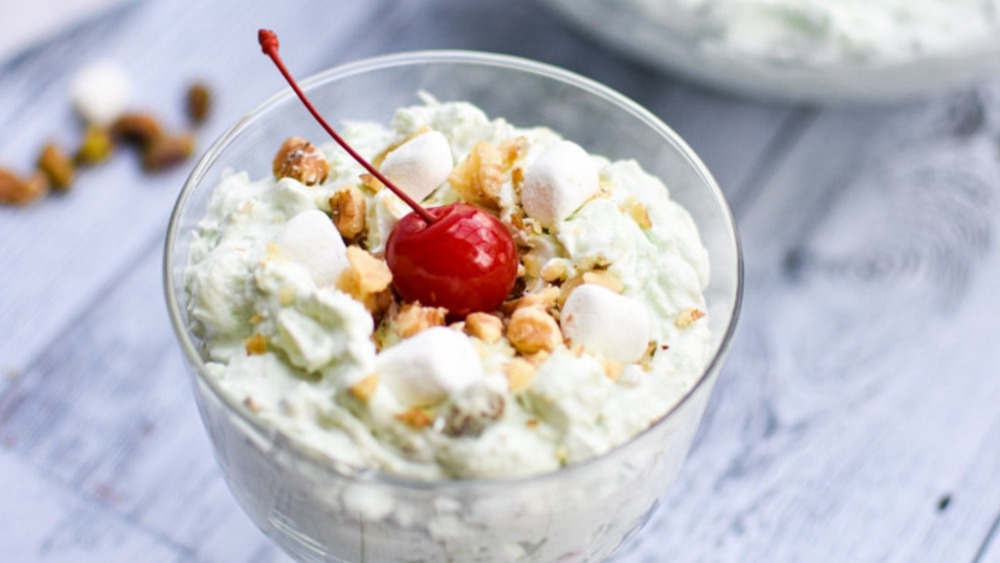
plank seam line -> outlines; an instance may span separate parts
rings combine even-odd
[[[67,492],[90,506],[109,514],[123,523],[148,535],[155,541],[179,554],[186,561],[196,560],[196,551],[192,547],[176,541],[159,531],[143,524],[129,514],[121,512],[59,478],[41,467],[36,474],[53,486]],[[95,294],[101,296],[82,309],[67,322],[64,329],[58,332],[50,342],[57,342],[73,329],[79,322],[101,307],[114,293],[112,289],[124,283],[130,273],[129,267],[140,261],[147,255],[163,245],[163,231],[157,231],[146,244],[142,245],[135,253],[124,260],[122,266],[109,275],[108,279],[95,290]],[[49,346],[43,346],[38,354],[25,366],[24,373],[29,373],[37,368],[45,358],[45,351]],[[15,389],[17,385],[10,385],[0,396],[0,401]],[[165,303],[160,304],[165,307]]]
[[[150,527],[117,510],[112,506],[102,502],[92,495],[77,488],[43,468],[37,468],[35,475],[44,480],[50,485],[85,503],[89,507],[95,509],[121,522],[127,526],[146,534],[156,542],[182,556],[184,561],[197,561],[195,549],[171,538],[160,531]]]
[[[998,531],[1000,531],[1000,513],[998,513],[992,525],[983,542],[971,563],[982,563],[987,551],[997,536]]]
[[[735,215],[743,216],[763,189],[768,180],[775,174],[780,165],[791,153],[791,149],[805,134],[821,113],[816,108],[798,108],[785,117],[767,145],[766,149],[751,170],[741,187],[729,200]]]
[[[122,265],[111,272],[106,280],[97,287],[92,293],[98,297],[79,310],[66,321],[64,327],[54,333],[53,337],[40,347],[38,352],[19,371],[23,374],[27,374],[38,368],[40,364],[45,358],[46,350],[64,338],[84,319],[91,315],[113,296],[115,288],[124,283],[131,273],[130,267],[141,261],[150,252],[159,248],[162,256],[164,231],[156,231],[150,238],[152,239],[122,261]],[[15,383],[22,378],[18,377],[13,385],[8,385],[0,395],[0,404],[4,397],[19,387]],[[167,307],[161,292],[158,292],[161,307]],[[162,271],[162,263],[160,269]]]
[[[65,28],[57,37],[44,39],[40,42],[32,44],[14,53],[8,58],[0,63],[0,74],[5,75],[20,71],[22,67],[29,64],[39,53],[59,45],[70,45],[82,36],[92,33],[96,34],[104,30],[117,28],[123,19],[127,18],[139,2],[125,2],[119,5],[107,7],[88,17]]]

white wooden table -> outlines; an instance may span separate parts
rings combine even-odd
[[[232,121],[282,86],[254,41],[257,27],[273,27],[283,38],[283,55],[301,75],[368,55],[419,48],[468,48],[512,53],[558,64],[606,83],[647,106],[687,138],[719,178],[742,230],[746,262],[745,306],[734,346],[693,451],[675,487],[640,537],[619,557],[619,561],[910,561],[978,563],[1000,562],[1000,80],[933,100],[879,108],[823,109],[747,101],[657,75],[592,43],[532,2],[301,0],[297,2],[145,0],[75,28],[0,64],[0,164],[27,170],[45,139],[74,142],[78,127],[69,106],[67,84],[74,70],[105,56],[120,62],[134,77],[136,103],[180,125],[180,99],[187,82],[202,77],[214,86],[218,108],[200,135],[202,149]],[[240,512],[216,469],[167,320],[160,282],[161,249],[170,208],[193,161],[167,173],[146,177],[131,158],[123,156],[82,176],[71,193],[22,209],[0,209],[0,561],[279,561],[285,558]]]

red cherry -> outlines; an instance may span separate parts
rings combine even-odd
[[[343,140],[323,118],[301,90],[278,55],[279,41],[273,32],[263,29],[257,34],[263,53],[269,56],[306,108],[334,140],[360,164],[407,204],[414,212],[403,217],[392,230],[387,241],[386,260],[394,279],[393,284],[399,294],[407,301],[420,301],[423,305],[445,307],[452,316],[463,316],[474,311],[489,311],[498,308],[512,289],[517,276],[518,260],[515,243],[503,223],[485,211],[467,203],[456,203],[428,210],[421,206],[386,178]]]
[[[516,280],[518,265],[516,246],[509,232],[502,222],[483,210],[467,203],[460,202],[427,210],[436,220],[430,225],[414,212],[403,217],[392,230],[387,241],[385,258],[393,276],[393,286],[406,301],[417,301],[426,306],[444,307],[454,316],[464,316],[471,312],[496,310],[509,294]]]

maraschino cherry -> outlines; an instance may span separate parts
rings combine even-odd
[[[403,217],[391,231],[387,241],[385,258],[393,277],[393,286],[404,300],[447,309],[452,317],[464,316],[471,312],[496,310],[509,294],[516,280],[518,265],[516,246],[510,233],[501,221],[484,210],[470,204],[461,202],[428,209],[422,207],[362,157],[328,124],[311,103],[284,65],[278,53],[279,43],[276,35],[270,30],[260,29],[258,39],[264,54],[269,56],[306,108],[326,131],[348,154],[407,204],[414,211]]]

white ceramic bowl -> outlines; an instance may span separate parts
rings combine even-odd
[[[299,443],[266,424],[224,392],[206,372],[200,343],[191,330],[186,308],[184,275],[189,243],[223,169],[248,170],[252,178],[270,174],[270,158],[279,142],[292,134],[321,139],[317,126],[287,89],[264,103],[238,122],[206,152],[184,187],[172,216],[165,251],[165,289],[172,324],[185,355],[200,412],[231,490],[252,521],[292,555],[306,561],[510,561],[601,560],[639,529],[675,477],[687,453],[726,352],[738,313],[741,290],[741,255],[731,214],[715,181],[688,146],[653,115],[612,90],[569,72],[522,59],[471,52],[423,52],[377,58],[329,70],[302,82],[319,109],[334,124],[346,118],[388,121],[396,108],[417,102],[416,91],[427,90],[442,100],[468,100],[519,125],[547,125],[591,151],[615,158],[632,157],[671,186],[672,196],[692,213],[708,250],[714,273],[706,294],[713,333],[713,358],[690,393],[672,410],[639,436],[601,456],[554,473],[529,478],[432,482],[410,480],[343,463]]]
[[[797,52],[789,46],[782,54],[742,48],[738,43],[720,39],[720,30],[708,19],[682,1],[620,0],[546,0],[547,4],[568,21],[609,46],[657,68],[718,88],[766,99],[829,104],[888,102],[931,95],[971,85],[992,76],[1000,76],[1000,32],[969,40],[957,39],[953,49],[933,50],[914,56],[817,56],[806,47]],[[728,9],[735,15],[743,3],[736,2]],[[733,27],[741,25],[740,16],[731,15]]]

